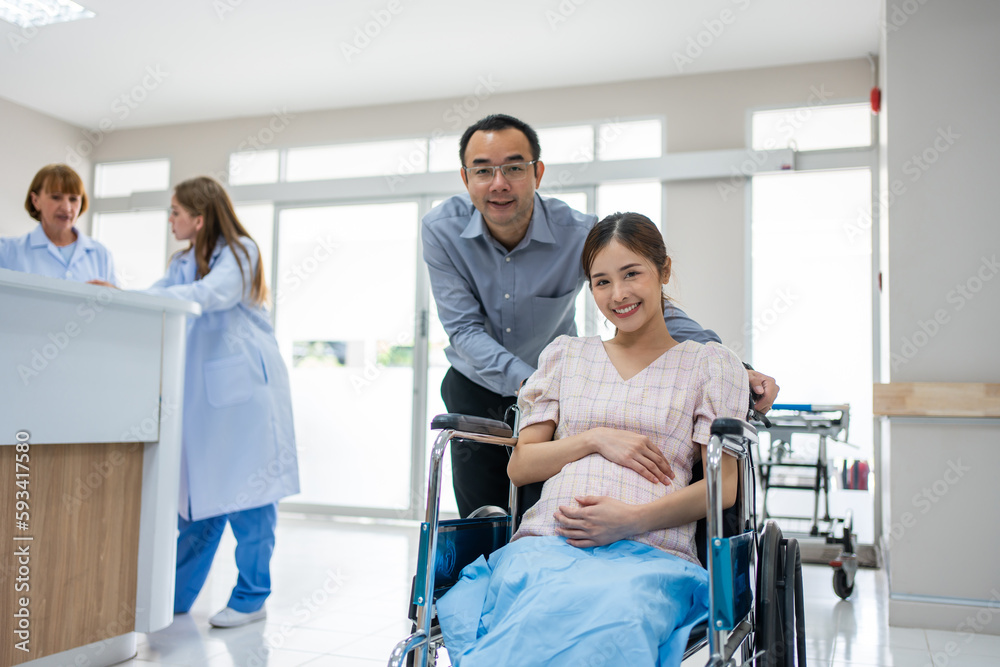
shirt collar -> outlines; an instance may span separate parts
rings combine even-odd
[[[555,244],[556,240],[551,230],[547,217],[547,213],[540,195],[536,192],[534,196],[534,202],[531,220],[525,236],[515,250],[527,246],[530,242],[535,241],[542,243]],[[477,237],[492,238],[481,212],[475,208],[469,222],[461,234],[462,238],[473,238]]]
[[[216,243],[209,261],[210,268],[213,265],[227,245],[224,238],[220,236]],[[187,249],[177,256],[177,261],[182,262],[196,262],[195,253],[195,246],[192,244],[191,248]]]
[[[73,228],[77,235],[77,239],[78,247],[85,250],[88,250],[96,246],[96,242],[90,237],[82,233],[75,227]]]
[[[38,248],[45,247],[52,243],[45,233],[40,221],[35,229],[29,234],[29,243],[32,248]],[[78,243],[78,247],[82,249],[87,250],[94,248],[96,244],[94,240],[80,232],[78,228],[74,226],[73,229],[77,237],[75,242]]]
[[[48,246],[50,242],[48,238],[45,234],[44,230],[40,222],[39,222],[34,230],[31,231],[29,235],[29,243],[32,248],[39,248]]]

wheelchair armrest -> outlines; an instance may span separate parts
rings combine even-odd
[[[740,437],[752,434],[756,435],[757,429],[749,423],[741,419],[733,418],[717,418],[712,422],[710,434],[719,436],[730,435]]]
[[[722,450],[741,460],[749,454],[749,446],[758,442],[758,433],[755,427],[742,419],[734,418],[717,418],[712,423],[710,430],[712,441],[709,445],[709,461],[711,461],[713,443],[717,440]]]
[[[468,433],[505,437],[510,437],[514,434],[512,428],[504,422],[481,417],[471,416],[454,413],[448,413],[434,416],[431,423],[432,430],[438,430],[451,429]]]

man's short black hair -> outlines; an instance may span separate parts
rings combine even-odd
[[[473,134],[478,131],[497,131],[509,128],[514,128],[522,132],[528,139],[532,155],[531,159],[536,161],[540,159],[540,146],[537,134],[529,125],[518,119],[505,114],[490,114],[466,129],[460,140],[460,162],[465,167],[465,153],[469,142]]]

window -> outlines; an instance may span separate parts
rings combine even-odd
[[[290,374],[302,485],[299,502],[405,511],[411,502],[410,483],[416,271],[418,218],[416,202],[383,204],[290,208],[279,211],[276,296],[276,337]]]
[[[618,121],[599,125],[598,130],[597,147],[598,159],[607,161],[655,157],[660,157],[663,153],[662,124],[660,120]]]
[[[752,187],[752,318],[744,327],[752,342],[752,364],[777,379],[781,387],[780,403],[850,404],[849,446],[831,442],[827,454],[840,465],[846,460],[871,460],[873,448],[872,391],[873,378],[871,233],[866,226],[859,229],[859,221],[870,220],[871,176],[869,169],[783,173],[753,177]],[[847,508],[854,511],[855,529],[863,543],[873,540],[873,512],[869,492],[840,490],[833,486],[830,496],[830,516],[843,516]],[[804,491],[779,491],[768,498],[769,512],[802,516],[801,503],[810,497]],[[797,435],[792,445],[796,451],[815,454],[816,436]]]
[[[149,211],[95,214],[93,222],[93,236],[108,248],[112,255],[119,284],[123,289],[145,289],[165,275],[167,262],[166,252],[169,229],[166,212],[159,210]]]
[[[432,416],[448,412],[440,391],[444,377],[450,366],[444,351],[449,343],[448,337],[440,321],[435,301],[431,293],[429,302],[428,327],[429,351],[426,388],[427,404],[427,413],[424,422],[426,428],[425,435],[426,449],[423,470],[428,470],[433,444],[439,432],[429,429]],[[442,465],[441,510],[458,514],[458,508],[454,493],[450,451],[446,451]]]
[[[429,146],[428,171],[433,172],[443,172],[452,171],[457,172],[462,166],[458,155],[458,151],[461,135],[456,134],[430,138]]]
[[[662,199],[662,184],[658,181],[647,181],[643,182],[619,183],[602,184],[597,186],[597,204],[596,208],[598,220],[613,213],[630,211],[640,213],[648,217],[653,223],[662,228],[661,221]]]
[[[234,206],[237,217],[257,244],[260,252],[262,269],[266,283],[270,289],[274,287],[274,280],[272,270],[274,207],[272,203],[264,203],[260,204],[243,204]]]
[[[461,134],[435,135],[431,137],[285,149],[285,175],[281,174],[281,150],[248,151],[230,154],[229,183],[233,185],[336,179],[457,171],[461,166],[457,151]],[[543,161],[552,164],[588,163],[597,160],[620,160],[661,156],[663,152],[663,122],[658,119],[632,121],[611,121],[600,123],[543,128],[537,129],[540,142],[544,148]]]
[[[280,154],[278,150],[262,150],[236,153],[230,154],[228,181],[230,185],[242,185],[278,182],[279,176]]]
[[[427,172],[427,139],[407,139],[291,149],[287,151],[286,181],[301,181],[393,175],[404,175]]]
[[[872,142],[871,115],[867,103],[823,106],[810,106],[753,112],[752,117],[752,144],[754,150],[767,150],[791,148],[801,151],[870,146]]]
[[[752,347],[752,363],[780,380],[782,403],[850,404],[849,445],[831,442],[827,454],[833,462],[832,475],[855,460],[871,460],[873,453],[872,391],[873,373],[873,263],[871,229],[871,171],[866,168],[757,175],[751,180],[752,313],[743,330]],[[755,150],[791,148],[805,151],[870,147],[873,140],[871,115],[867,102],[758,111],[751,114],[751,144]],[[829,496],[830,516],[842,517],[851,509],[860,541],[871,542],[875,530],[871,492],[833,488]],[[802,516],[803,492],[778,490],[768,506],[773,513]],[[816,435],[797,434],[792,446],[798,455],[814,456],[818,446]]]
[[[593,159],[594,129],[589,125],[537,129],[540,144],[543,148],[542,158],[543,162],[554,164],[591,162]]]
[[[163,191],[169,189],[169,159],[113,163],[104,163],[96,165],[95,186],[95,197],[99,198],[128,196],[136,192]]]

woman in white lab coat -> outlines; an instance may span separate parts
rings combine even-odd
[[[236,558],[240,576],[226,607],[210,619],[212,625],[229,628],[266,617],[264,602],[270,592],[269,563],[273,549],[278,500],[300,491],[288,372],[280,356],[265,306],[267,295],[258,248],[236,216],[230,198],[219,183],[205,176],[179,183],[171,200],[170,223],[176,239],[190,241],[190,246],[173,257],[166,275],[147,292],[196,301],[202,306],[202,315],[189,323],[183,414],[183,438],[175,613],[188,612],[204,583],[227,521],[237,539]]]

